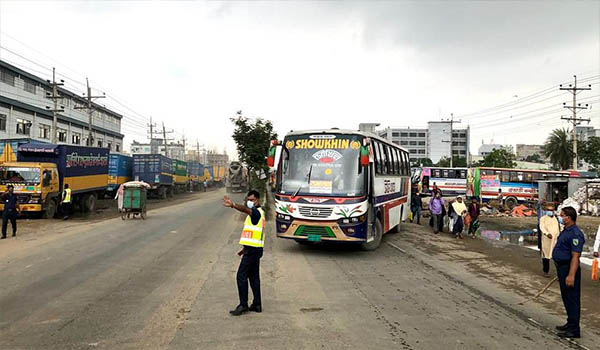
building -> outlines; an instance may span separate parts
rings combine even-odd
[[[214,151],[207,151],[204,155],[204,164],[216,166],[228,166],[229,164],[229,157],[226,153],[220,154]]]
[[[576,128],[577,136],[577,140],[587,141],[592,137],[600,137],[600,129],[596,129],[592,126],[577,126]]]
[[[503,149],[508,152],[513,154],[513,151],[512,146],[507,145],[495,144],[487,144],[481,143],[483,144],[479,147],[478,154],[479,155],[483,157],[487,156],[495,150],[499,150]]]
[[[467,162],[470,162],[470,150],[469,146],[470,134],[469,128],[454,128],[451,135],[451,121],[430,121],[427,128],[393,128],[389,127],[379,132],[378,134],[390,141],[407,149],[410,154],[410,160],[415,163],[418,158],[429,158],[436,164],[442,157],[449,157],[452,151],[453,156],[467,158]]]
[[[516,160],[523,161],[532,156],[539,155],[540,159],[542,160],[546,159],[543,152],[543,145],[534,145],[520,144],[516,144]]]
[[[52,93],[52,85],[44,79],[23,70],[0,59],[0,139],[28,138],[46,142],[52,142],[51,130],[53,122],[53,114],[49,109],[53,108],[53,101],[46,96]],[[88,103],[87,99],[65,89],[58,87],[58,94],[62,97],[59,101],[59,106],[64,107],[64,112],[58,112],[56,135],[57,143],[64,144],[84,145],[88,144],[89,124],[89,115],[86,109],[76,109],[85,107]],[[121,132],[121,125],[122,115],[100,105],[93,103],[92,122],[92,138],[91,142],[92,146],[105,147],[116,152],[122,152],[123,140],[124,136]]]
[[[375,129],[381,125],[378,123],[360,123],[359,126],[359,131],[364,132],[371,133],[377,135],[377,130]]]
[[[134,140],[131,144],[131,154],[159,154],[164,155],[172,159],[185,160],[185,152],[183,144],[171,142],[165,148],[164,139],[153,138],[150,143],[140,143]]]

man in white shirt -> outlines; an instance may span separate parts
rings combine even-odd
[[[593,248],[593,255],[594,257],[598,257],[599,256],[600,240],[600,227],[599,225],[598,230],[596,235],[595,242]]]

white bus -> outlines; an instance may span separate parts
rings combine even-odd
[[[292,239],[300,243],[309,242],[345,242],[361,244],[364,250],[374,250],[379,246],[384,232],[399,231],[402,221],[406,220],[410,211],[410,172],[409,153],[404,149],[374,135],[362,132],[334,129],[324,130],[297,131],[287,134],[280,146],[276,140],[269,152],[268,163],[273,166],[276,153],[275,147],[281,147],[281,155],[277,166],[275,192],[276,228],[278,237]]]
[[[413,168],[413,183],[417,183],[422,193],[427,193],[431,194],[433,189],[434,184],[439,188],[443,196],[450,196],[454,197],[459,195],[463,196],[466,194],[467,184],[467,168],[428,167],[423,167],[421,168]]]

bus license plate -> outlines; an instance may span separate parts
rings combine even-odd
[[[321,236],[319,235],[308,235],[308,241],[315,242],[320,242],[321,240]]]

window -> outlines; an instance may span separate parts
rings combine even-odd
[[[24,135],[28,135],[30,134],[31,122],[23,119],[17,119],[16,122],[16,133],[19,134]]]
[[[452,153],[454,155],[458,155],[459,154],[458,150],[453,150]]]
[[[109,151],[112,151],[112,143],[108,142],[107,145],[107,149],[108,147]]]
[[[98,140],[97,142],[97,146],[100,147],[102,147],[103,143],[103,141],[102,140]]]
[[[418,141],[418,145],[424,146],[426,144],[425,141]]]
[[[49,139],[50,137],[50,126],[45,125],[41,124],[39,127],[39,133],[38,137],[44,139]]]
[[[372,144],[373,152],[374,150],[375,162],[375,170],[376,174],[381,174],[381,158],[379,146],[378,142],[375,142],[375,140]]]
[[[15,86],[15,75],[5,70],[1,70],[0,73],[0,80],[5,83],[12,86]]]
[[[485,169],[481,169],[480,171],[481,175],[493,175],[493,172],[490,170]]]
[[[417,152],[418,151],[414,149],[410,149],[409,152],[411,154],[416,154]]]
[[[417,141],[409,141],[409,145],[417,145]]]
[[[412,132],[408,134],[410,135],[408,136],[413,137],[417,137],[417,133]]]
[[[404,165],[404,171],[403,175],[407,176],[410,175],[410,169],[409,154],[405,152],[402,152],[402,155],[404,159],[403,163]]]
[[[460,170],[460,178],[462,179],[466,179],[467,171],[465,170]]]
[[[120,152],[120,145],[118,144],[115,145],[115,150],[116,152]]]
[[[418,154],[425,154],[425,150],[421,149],[419,149],[418,152]]]
[[[72,135],[72,144],[76,144],[77,145],[81,144],[81,135],[82,134],[73,132]]]
[[[466,153],[466,151],[464,150],[460,150],[460,154],[463,155],[467,154]]]
[[[425,133],[418,133],[418,137],[425,137],[426,136]]]
[[[408,137],[408,133],[406,132],[401,132],[400,135],[401,133],[401,137]]]
[[[501,182],[509,182],[510,180],[510,172],[508,171],[501,171]]]
[[[397,132],[392,132],[392,137],[399,137],[399,133]]]
[[[448,178],[449,176],[449,170],[447,169],[443,169],[442,172],[442,177],[444,178]]]
[[[459,136],[461,138],[466,138],[466,134],[464,133],[460,133]]]
[[[401,144],[397,141],[393,141],[392,143],[396,145],[397,145]]]
[[[63,129],[57,129],[57,138],[58,142],[67,142],[67,130]]]
[[[382,159],[381,162],[381,166],[382,174],[388,174],[389,172],[389,161],[388,159],[386,150],[387,146],[383,144],[379,143],[379,148],[381,152]]]
[[[6,131],[6,127],[7,115],[3,114],[0,114],[0,131]]]
[[[439,169],[434,169],[432,170],[433,176],[434,177],[439,178],[443,175],[441,175],[441,170]]]
[[[36,92],[36,86],[35,82],[26,78],[24,78],[24,90],[33,94],[37,93]]]
[[[408,141],[402,140],[400,141],[400,145],[408,145]]]
[[[453,141],[452,144],[452,146],[458,146],[459,144],[459,142],[455,141]]]
[[[448,170],[448,178],[453,178],[451,179],[457,178],[456,170]]]
[[[452,136],[454,138],[458,138],[459,133],[458,135],[458,133],[453,133]]]

